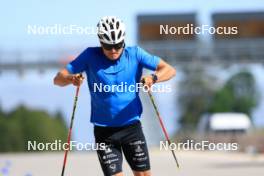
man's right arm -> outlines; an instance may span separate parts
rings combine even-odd
[[[82,83],[84,78],[78,74],[70,74],[68,70],[64,68],[58,72],[53,81],[54,81],[54,84],[62,87],[67,85],[72,84],[76,86],[80,86]]]

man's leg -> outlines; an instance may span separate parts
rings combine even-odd
[[[122,171],[122,160],[123,160],[122,156],[122,152],[121,145],[112,138],[114,138],[114,134],[111,130],[107,130],[107,128],[97,127],[95,127],[94,131],[96,143],[101,144],[105,144],[105,148],[97,150],[97,153],[101,167],[105,176],[123,176]]]
[[[124,176],[122,172],[118,173],[112,176]]]
[[[126,159],[132,169],[135,176],[149,176],[151,175],[150,170],[150,163],[147,145],[146,142],[142,129],[141,124],[139,123],[134,126],[126,130],[126,134],[124,138],[122,140],[122,149]]]
[[[105,149],[107,150],[97,150],[97,152],[100,164],[105,176],[122,176],[122,156],[121,147],[112,145],[106,145],[109,146]]]
[[[151,174],[150,170],[148,171],[141,171],[143,172],[139,171],[133,171],[134,176],[151,176]]]

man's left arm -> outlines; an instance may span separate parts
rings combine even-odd
[[[144,84],[149,86],[150,88],[154,83],[158,82],[161,82],[166,81],[170,79],[176,75],[176,69],[175,69],[170,65],[167,63],[162,59],[160,59],[159,63],[158,63],[156,71],[153,74],[146,76],[143,77],[145,83]]]

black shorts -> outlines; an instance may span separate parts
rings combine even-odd
[[[122,127],[102,127],[94,126],[94,132],[96,143],[105,143],[105,150],[97,150],[98,157],[103,171],[105,176],[109,176],[113,175],[122,171],[122,163],[123,159],[122,155],[122,151],[128,163],[133,171],[145,171],[150,170],[150,164],[148,151],[146,141],[142,129],[141,124],[139,121],[134,124]]]

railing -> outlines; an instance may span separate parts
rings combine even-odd
[[[226,64],[249,63],[264,63],[264,39],[252,39],[248,40],[237,39],[235,40],[216,40],[209,43],[202,43],[198,41],[169,41],[140,43],[139,45],[151,53],[157,55],[173,64],[187,64],[200,62],[204,64]],[[27,69],[38,69],[43,70],[61,67],[73,58],[69,58],[70,56],[74,57],[82,50],[71,50],[60,50],[38,51],[33,53],[18,51],[13,51],[5,52],[0,50],[0,72],[6,70],[12,70],[19,71]]]
[[[196,61],[206,63],[215,63],[215,62],[224,64],[229,63],[264,63],[264,39],[251,39],[245,40],[238,39],[236,40],[216,40],[209,43],[200,43],[197,41],[176,41],[160,42],[156,42],[140,43],[140,47],[141,46],[150,52],[159,56],[173,63],[188,63]]]

